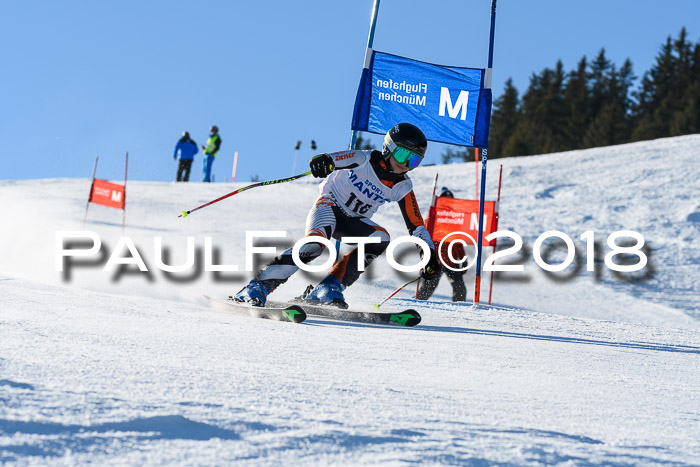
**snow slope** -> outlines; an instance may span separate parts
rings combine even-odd
[[[245,271],[245,231],[287,230],[288,238],[257,242],[284,248],[303,234],[304,218],[317,193],[317,181],[310,179],[248,191],[182,219],[176,215],[243,185],[129,183],[125,232],[118,211],[91,205],[85,227],[101,236],[105,257],[56,272],[56,232],[82,230],[89,180],[0,181],[0,200],[4,213],[0,226],[0,461],[22,464],[68,463],[131,464],[403,464],[538,463],[700,464],[700,208],[700,135],[683,137],[551,155],[490,161],[487,197],[495,199],[498,164],[504,165],[500,228],[517,232],[525,241],[524,272],[497,275],[493,307],[451,303],[449,286],[442,282],[432,302],[415,302],[406,291],[382,308],[418,307],[424,319],[417,328],[405,329],[355,324],[311,317],[301,326],[246,318],[211,310],[202,295],[223,297],[237,291],[253,274]],[[615,275],[599,260],[596,273],[585,271],[585,247],[579,236],[593,230],[604,254],[606,236],[618,230],[640,231],[649,247],[650,263],[642,273]],[[537,236],[548,230],[561,230],[575,241],[584,268],[548,275],[534,264],[531,250]],[[242,272],[213,274],[200,269],[170,276],[156,268],[154,237],[161,237],[170,265],[184,262],[188,235],[201,253],[205,237],[211,237],[219,264],[238,264]],[[422,167],[411,174],[419,201],[426,211],[435,174],[460,197],[474,197],[474,164]],[[411,276],[395,273],[381,257],[345,295],[353,307],[370,307]],[[131,238],[150,270],[106,272],[101,268],[123,235]],[[388,205],[373,218],[396,238],[406,233],[397,207]],[[298,274],[275,293],[276,299],[291,298],[323,274]],[[470,297],[473,290],[473,269],[466,279]]]

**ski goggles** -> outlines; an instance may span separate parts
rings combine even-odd
[[[419,166],[422,161],[424,156],[418,153],[407,148],[400,146],[396,145],[392,150],[392,157],[400,164],[404,164],[408,163],[409,170],[412,170]]]

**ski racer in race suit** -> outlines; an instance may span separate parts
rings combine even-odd
[[[457,242],[450,246],[450,242],[445,241],[438,245],[441,263],[445,266],[443,270],[452,288],[452,302],[459,302],[466,301],[466,286],[463,278],[465,271],[460,269],[467,267],[467,257],[461,243]],[[423,281],[416,297],[420,300],[429,300],[440,282],[441,275],[437,275],[431,279]],[[448,188],[443,187],[438,197],[454,198],[454,194]],[[453,258],[458,261],[454,261],[450,258],[449,251],[451,247],[453,250]],[[430,224],[431,221],[429,217],[426,223]]]
[[[364,264],[365,268],[388,247],[390,239],[388,232],[370,219],[381,205],[391,202],[398,203],[407,228],[410,234],[426,242],[430,248],[430,259],[420,274],[427,279],[440,275],[440,266],[433,242],[426,228],[407,172],[418,166],[425,155],[427,141],[421,130],[409,123],[402,123],[393,127],[386,135],[382,151],[372,150],[351,150],[317,155],[310,160],[311,173],[318,178],[326,178],[320,187],[320,195],[309,212],[306,223],[306,237],[320,236],[326,239],[348,237],[377,237],[380,242],[365,244]],[[335,262],[327,277],[306,296],[304,300],[347,308],[342,292],[356,281],[362,272],[358,268],[358,247]],[[233,300],[250,303],[255,306],[264,306],[268,294],[274,290],[299,269],[292,260],[292,247],[277,257],[257,274],[254,279],[235,296]],[[311,242],[303,245],[299,251],[299,258],[305,265],[322,255],[323,243]]]

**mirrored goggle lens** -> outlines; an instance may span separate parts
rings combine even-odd
[[[403,164],[408,162],[408,166],[411,170],[417,167],[422,162],[423,156],[415,152],[401,146],[397,146],[392,153],[394,158],[398,163]]]

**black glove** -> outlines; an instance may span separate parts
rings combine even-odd
[[[426,280],[437,278],[441,273],[441,267],[437,253],[434,249],[430,249],[430,258],[428,262],[425,267],[421,271],[421,277]],[[423,250],[421,250],[421,259],[423,256]]]
[[[309,165],[313,176],[317,178],[324,178],[328,176],[335,168],[332,157],[327,154],[323,153],[315,156],[310,160]]]

